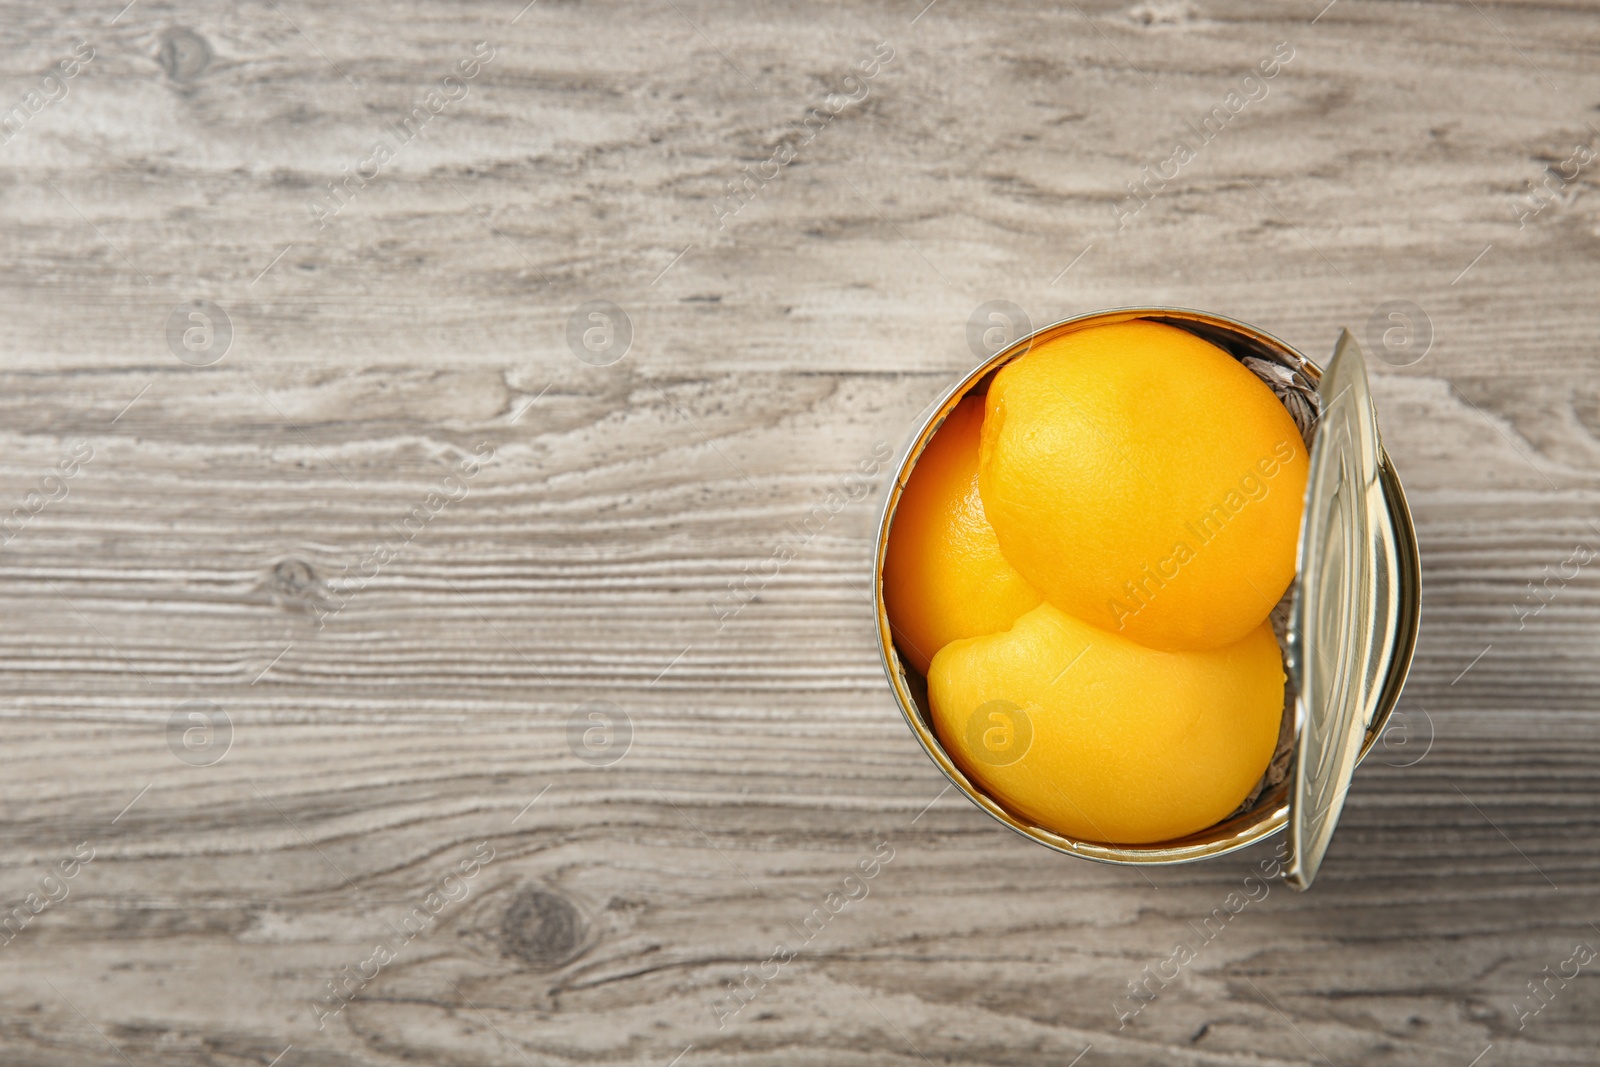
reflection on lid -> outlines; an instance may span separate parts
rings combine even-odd
[[[1344,331],[1321,382],[1322,416],[1313,445],[1299,552],[1299,588],[1289,630],[1290,663],[1300,695],[1300,727],[1288,829],[1290,854],[1285,880],[1296,889],[1308,889],[1331,840],[1359,754],[1389,668],[1399,621],[1399,558],[1396,537],[1379,479],[1380,445],[1363,356],[1354,339]]]

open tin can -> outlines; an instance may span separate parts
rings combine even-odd
[[[1246,324],[1208,313],[1178,308],[1149,307],[1108,310],[1067,319],[1018,339],[968,373],[931,408],[913,435],[889,486],[877,533],[874,586],[879,646],[886,673],[909,727],[940,770],[977,805],[1016,832],[1058,851],[1103,862],[1123,864],[1174,864],[1220,856],[1288,829],[1285,880],[1296,889],[1308,889],[1328,847],[1356,766],[1379,738],[1398,700],[1413,655],[1420,616],[1420,566],[1415,532],[1404,493],[1380,441],[1363,355],[1347,330],[1340,335],[1326,370],[1277,338]],[[883,576],[891,529],[901,495],[925,446],[963,397],[985,388],[997,370],[1045,342],[1077,330],[1135,319],[1153,321],[1188,331],[1229,353],[1264,381],[1289,411],[1311,453],[1298,551],[1297,573],[1276,620],[1287,673],[1282,751],[1249,799],[1225,819],[1188,837],[1152,844],[1126,845],[1075,839],[1040,826],[990,796],[952,761],[933,729],[925,678],[906,662],[896,645],[887,612]]]

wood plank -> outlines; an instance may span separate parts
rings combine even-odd
[[[6,7],[0,105],[17,102],[80,40],[96,50],[68,88],[1,145],[0,520],[23,508],[0,554],[0,912],[66,890],[0,947],[0,1060],[21,1064],[1023,1064],[1589,1064],[1600,999],[1586,969],[1533,1016],[1528,985],[1600,938],[1588,886],[1596,875],[1600,598],[1591,564],[1532,591],[1581,547],[1600,551],[1592,169],[1519,228],[1517,197],[1596,135],[1593,5],[1166,2],[1041,9],[1019,3],[726,6],[678,3],[478,4]],[[1194,866],[1136,872],[1064,859],[1011,835],[945,787],[900,721],[878,666],[866,593],[880,488],[844,506],[734,615],[724,596],[972,363],[968,319],[997,298],[1020,305],[1033,325],[1103,306],[1176,303],[1236,315],[1318,356],[1395,299],[1423,308],[1433,342],[1416,363],[1374,362],[1384,441],[1408,490],[1424,555],[1424,627],[1397,731],[1364,764],[1317,889],[1225,908],[1273,846]],[[307,205],[481,41],[495,57],[321,229]],[[1295,58],[1123,228],[1111,207],[1282,40]],[[829,96],[864,88],[726,223],[726,189]],[[173,308],[198,299],[226,309],[233,341],[214,366],[180,363],[166,337]],[[625,309],[633,346],[609,367],[573,357],[568,319],[593,299]],[[632,739],[614,764],[578,759],[569,724],[596,700],[625,718]],[[221,760],[178,743],[191,700],[214,702],[233,731]],[[494,455],[423,522],[411,517],[481,445]],[[865,897],[830,913],[826,900],[877,854]],[[1148,984],[1180,942],[1196,951],[1175,979]],[[871,80],[845,81],[883,42],[894,55]],[[94,854],[67,882],[41,882],[77,849]],[[1133,982],[1156,993],[1124,1026]]]

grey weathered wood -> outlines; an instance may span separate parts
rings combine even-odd
[[[1596,10],[1544,4],[1393,5],[1152,0],[1136,5],[878,5],[534,4],[511,3],[215,6],[6,5],[0,105],[14,104],[82,40],[96,57],[1,149],[0,514],[8,514],[81,439],[95,455],[0,552],[0,904],[13,908],[81,841],[95,850],[69,891],[0,950],[0,1059],[15,1064],[659,1064],[1056,1063],[1111,1064],[1470,1064],[1593,1062],[1600,997],[1587,970],[1519,1031],[1515,1003],[1596,931],[1599,592],[1591,564],[1522,625],[1528,582],[1600,539],[1594,166],[1520,230],[1512,199],[1594,136]],[[1398,735],[1363,768],[1316,890],[1251,904],[1123,1030],[1111,1002],[1187,938],[1269,853],[1143,873],[1066,860],[1016,838],[949,793],[899,721],[877,665],[866,599],[873,506],[852,502],[721,629],[706,602],[736,580],[968,365],[967,318],[995,298],[1019,303],[1035,323],[1097,307],[1168,302],[1239,316],[1317,355],[1391,299],[1425,308],[1435,341],[1418,364],[1374,367],[1385,441],[1410,494],[1425,558],[1425,625]],[[324,230],[305,204],[483,39],[496,57]],[[311,1002],[482,841],[496,851],[469,890],[319,1031]],[[1121,232],[1111,203],[1285,39],[1296,58]],[[743,166],[758,164],[884,40],[895,58],[722,229],[714,205]],[[713,1004],[785,941],[880,841],[895,857],[751,1003],[719,1029]],[[325,626],[367,552],[482,441],[496,459]],[[163,333],[174,305],[203,298],[227,309],[235,339],[214,367],[181,364]],[[591,299],[625,307],[636,333],[625,360],[589,367],[567,350],[567,317]],[[219,704],[236,732],[224,760],[190,767],[168,750],[167,722],[190,699]],[[632,717],[633,747],[619,763],[593,768],[568,750],[568,716],[597,699]]]

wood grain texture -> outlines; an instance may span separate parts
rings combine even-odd
[[[1156,0],[1042,7],[1020,3],[594,3],[196,4],[192,2],[3,4],[0,105],[28,110],[0,150],[0,518],[22,509],[0,556],[0,913],[61,894],[0,947],[0,1060],[8,1064],[260,1065],[1167,1064],[1592,1064],[1600,1041],[1600,986],[1588,968],[1518,1027],[1529,989],[1585,944],[1599,945],[1600,568],[1562,563],[1600,545],[1600,356],[1595,347],[1600,224],[1591,163],[1519,224],[1517,200],[1597,136],[1599,18],[1593,4]],[[899,720],[877,662],[867,597],[875,496],[843,507],[735,616],[713,609],[883,441],[898,447],[924,406],[973,362],[968,317],[998,298],[1019,304],[1034,324],[1105,306],[1176,303],[1239,317],[1317,355],[1392,299],[1422,307],[1433,339],[1417,363],[1374,366],[1383,432],[1415,512],[1424,563],[1424,625],[1401,721],[1363,768],[1316,890],[1298,897],[1280,885],[1219,928],[1213,915],[1270,851],[1147,873],[1069,861],[1013,836],[949,791]],[[1283,41],[1295,56],[1125,227],[1112,208]],[[323,226],[307,204],[362,161],[482,41],[494,57]],[[602,368],[574,358],[568,317],[595,299],[620,304],[634,329],[627,357]],[[222,360],[190,367],[168,347],[169,314],[195,299],[223,307],[234,335]],[[603,766],[576,757],[568,722],[589,705],[627,717],[627,753]],[[1123,1028],[1114,1005],[1184,941],[1198,956]],[[175,742],[189,701],[211,701],[232,723],[227,755]],[[725,222],[727,187],[788,138],[795,156]],[[55,102],[26,103],[81,41],[95,51]],[[832,915],[825,902],[878,849],[869,895]],[[428,499],[482,445],[494,456],[434,510]],[[802,124],[832,93],[856,97],[811,136]],[[463,881],[460,866],[485,841],[494,857]],[[894,58],[858,77],[884,41]]]

